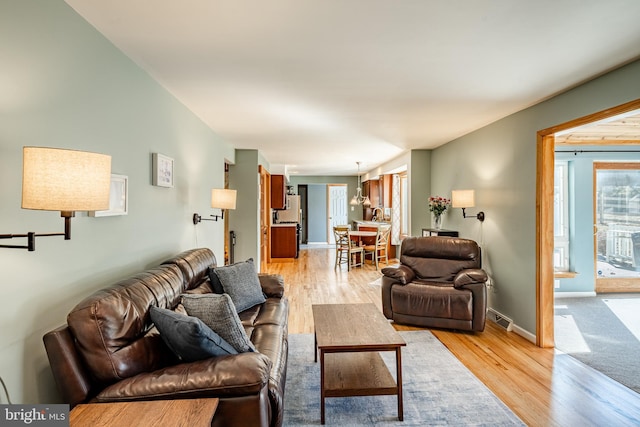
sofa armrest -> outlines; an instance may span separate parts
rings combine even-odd
[[[416,276],[415,272],[410,267],[401,264],[400,266],[396,267],[387,267],[383,268],[381,272],[385,276],[390,278],[405,285],[411,282]]]
[[[264,293],[267,297],[281,298],[284,294],[284,280],[282,276],[278,274],[259,274],[258,277]]]
[[[470,284],[479,283],[485,283],[488,278],[487,274],[484,270],[480,269],[464,269],[457,273],[454,279],[453,283],[455,288],[460,288]]]
[[[215,357],[190,363],[184,363],[168,367],[152,372],[140,374],[120,381],[104,389],[94,398],[98,402],[109,402],[143,400],[188,398],[217,397],[235,397],[259,395],[268,384],[271,367],[271,360],[263,354],[250,352],[236,355]]]

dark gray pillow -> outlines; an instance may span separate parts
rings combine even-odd
[[[238,313],[259,304],[264,303],[266,300],[261,287],[257,272],[252,259],[249,260],[226,266],[217,267],[213,270],[219,279],[225,292],[230,296]]]
[[[255,353],[256,349],[249,339],[240,320],[231,298],[226,294],[182,294],[182,303],[188,315],[196,317],[203,321],[205,325],[212,329],[231,345],[236,350],[241,353],[250,351]]]
[[[235,349],[199,319],[166,309],[155,307],[150,308],[150,315],[163,340],[179,359],[186,362],[191,362],[217,356],[237,354]]]
[[[218,277],[215,273],[215,271],[216,267],[212,266],[208,268],[208,274],[210,281],[211,287],[214,293],[219,294],[225,293],[221,283],[219,278]]]

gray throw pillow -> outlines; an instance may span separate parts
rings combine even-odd
[[[162,339],[179,359],[186,362],[191,362],[217,356],[237,354],[236,350],[228,343],[196,317],[192,317],[166,309],[155,307],[150,308],[150,315],[152,320],[159,332]]]
[[[216,267],[213,271],[220,281],[224,290],[231,298],[238,313],[259,304],[264,303],[266,300],[261,287],[257,272],[253,263],[253,258],[249,260],[226,266]]]
[[[191,316],[199,318],[206,325],[218,334],[239,352],[255,352],[256,350],[246,333],[231,299],[228,294],[182,294],[182,303],[187,313]]]

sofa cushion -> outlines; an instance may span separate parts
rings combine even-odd
[[[238,352],[228,343],[196,317],[189,316],[166,309],[155,307],[151,307],[150,312],[151,318],[159,332],[163,340],[167,345],[182,361],[189,362],[195,361],[217,356],[237,354]]]
[[[252,259],[231,265],[218,267],[213,270],[219,279],[223,289],[231,298],[237,311],[241,312],[256,305],[264,303],[266,299],[263,293],[257,273]]]
[[[196,317],[200,319],[210,328],[218,334],[226,341],[237,351],[241,353],[249,351],[256,351],[254,346],[247,335],[242,325],[237,312],[231,299],[228,294],[204,294],[200,295],[190,294],[184,294],[182,297],[182,303],[188,315]]]
[[[210,281],[210,285],[213,292],[213,293],[220,294],[224,293],[224,290],[220,281],[220,280],[215,272],[216,267],[214,266],[210,266],[207,271]]]

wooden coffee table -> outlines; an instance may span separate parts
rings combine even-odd
[[[332,397],[389,395],[397,395],[399,421],[403,421],[401,347],[406,345],[404,340],[377,308],[374,304],[327,304],[312,306],[315,334],[315,362],[319,351],[320,357],[321,422],[325,424],[325,398]],[[396,355],[396,381],[378,353],[382,351],[395,351]]]

